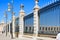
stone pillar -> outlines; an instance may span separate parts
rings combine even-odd
[[[15,16],[14,15],[15,13],[13,11],[12,22],[12,33],[14,39],[15,37]]]
[[[52,27],[52,28],[54,32],[54,27]]]
[[[47,33],[49,31],[49,27],[47,27]]]
[[[27,31],[29,34],[29,26],[26,28],[28,28]]]
[[[0,26],[2,28],[0,29],[1,33],[4,32],[4,21],[3,19]]]
[[[25,7],[21,4],[20,8],[21,8],[19,16],[19,37],[22,37],[24,33],[24,19],[25,13],[23,9]]]
[[[46,28],[47,27],[44,27],[44,31],[47,31]]]
[[[39,11],[38,0],[35,0],[36,6],[35,4],[34,11],[34,33],[33,37],[34,35],[33,39],[36,40],[37,40],[36,37],[37,39],[39,27],[39,22],[38,11]]]
[[[11,21],[9,21],[9,37],[11,37],[10,30],[10,25]]]
[[[54,26],[52,26],[52,31],[54,31]]]
[[[51,26],[50,28],[50,33],[51,31]]]
[[[58,25],[58,31],[59,33],[59,28],[60,28]]]
[[[31,34],[32,32],[32,25],[31,27]]]

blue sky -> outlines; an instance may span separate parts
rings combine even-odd
[[[13,7],[14,5],[14,10],[16,18],[18,15],[19,17],[20,5],[20,4],[24,4],[24,8],[26,15],[30,14],[33,10],[35,3],[35,1],[33,0],[14,0],[14,4]],[[1,21],[2,20],[6,18],[3,18],[4,14],[4,11],[8,9],[8,5],[9,1],[11,3],[12,0],[0,0],[0,23]],[[55,1],[56,0],[39,0],[39,5],[41,9],[43,6],[49,5],[49,3],[51,3]],[[11,13],[9,12],[7,12],[8,16],[8,22],[11,18]]]

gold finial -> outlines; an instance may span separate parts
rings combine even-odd
[[[35,0],[35,3],[38,4],[39,0]]]
[[[7,17],[7,14],[5,10],[4,17]]]
[[[23,3],[22,5],[21,3],[20,8],[23,9],[24,7]]]
[[[12,10],[11,9],[11,6],[9,2],[8,4],[8,11]]]
[[[13,15],[15,15],[14,11],[12,14]]]
[[[40,1],[38,0],[34,0],[38,2]]]

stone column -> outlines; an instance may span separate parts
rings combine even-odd
[[[39,26],[39,22],[38,11],[39,11],[38,0],[35,0],[36,6],[35,4],[34,11],[34,38],[33,36],[34,40],[36,40],[36,39],[38,35]]]
[[[44,31],[47,31],[46,28],[47,27],[44,27]]]
[[[25,7],[21,4],[20,8],[21,8],[19,15],[19,37],[22,37],[24,33],[24,19],[25,13],[23,9]]]
[[[49,27],[47,27],[47,33],[49,31]]]
[[[9,37],[11,37],[10,30],[10,25],[11,21],[9,21]]]
[[[51,26],[50,28],[50,33],[51,31]]]
[[[29,25],[27,28],[27,32],[29,32]]]
[[[3,31],[4,33],[4,20],[2,20],[0,28],[1,27],[1,29],[0,29],[2,34]]]
[[[59,31],[59,25],[58,27],[58,33]]]
[[[32,32],[32,25],[31,27],[31,34]]]
[[[12,22],[12,33],[14,39],[15,37],[15,16],[14,15],[15,13],[13,11]]]
[[[53,29],[54,32],[54,27],[52,27]]]

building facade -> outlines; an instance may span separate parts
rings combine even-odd
[[[58,1],[53,3],[52,3],[42,8],[38,11],[39,23],[39,33],[42,34],[56,34],[60,32],[60,25],[59,27],[60,23],[59,25],[60,20],[59,22],[60,17],[59,19],[60,15],[60,1]],[[33,33],[34,29],[34,25],[33,27],[34,23],[32,23],[36,20],[33,20],[33,15],[34,17],[33,13],[30,14],[25,16],[24,19],[24,32],[27,33]],[[15,21],[15,32],[19,32],[19,18],[16,18]],[[44,23],[46,23],[47,26],[46,27]],[[42,17],[42,18],[41,19],[41,17]],[[49,20],[48,21],[48,19],[49,19]],[[54,21],[55,21],[55,22],[54,23]],[[42,22],[43,22],[43,23],[42,24]],[[50,23],[49,24],[49,22],[50,22]],[[52,24],[53,24],[53,25],[52,26]],[[43,25],[44,25],[44,26],[43,27]]]
[[[46,7],[44,7],[39,10],[39,13],[38,13],[39,15],[38,16],[39,16],[39,22],[40,22],[39,33],[43,33],[43,34],[56,34],[60,32],[59,30],[60,30],[60,26],[59,27],[60,1],[57,1],[57,2],[52,3],[52,4],[48,5]],[[33,13],[32,13],[24,17],[24,21],[25,21],[25,31],[29,33],[33,33],[34,30],[33,23],[35,20],[33,20],[33,16],[34,16]],[[45,22],[47,26],[43,26]],[[57,24],[53,23],[55,21]],[[48,23],[50,21],[50,23]],[[52,23],[54,24],[52,25]],[[43,25],[42,22],[43,22]],[[54,25],[54,26],[53,25]],[[56,25],[56,26],[55,26]],[[57,26],[58,25],[58,26]]]
[[[5,24],[3,20],[0,24],[0,33],[6,32],[5,31],[6,28],[5,27]]]

